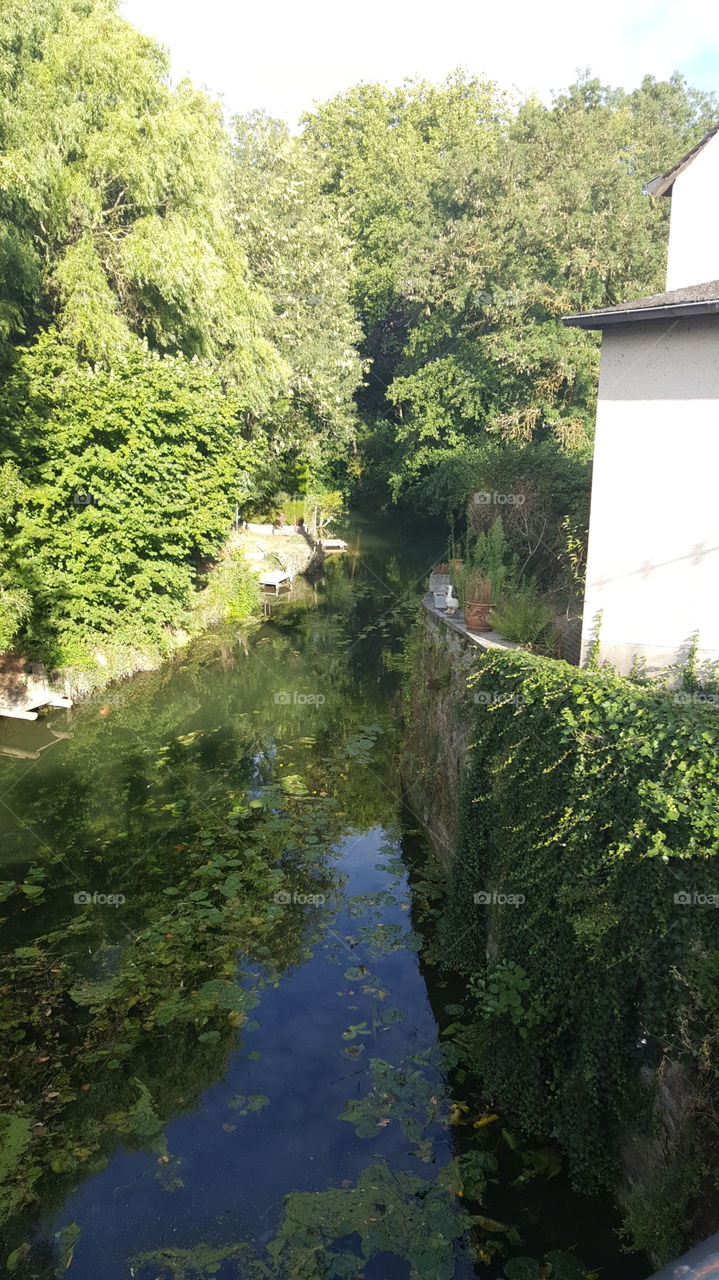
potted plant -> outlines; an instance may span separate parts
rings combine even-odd
[[[488,617],[492,607],[492,589],[491,582],[479,570],[470,570],[465,577],[463,589],[464,603],[464,620],[468,629],[477,632],[483,632],[491,630]]]

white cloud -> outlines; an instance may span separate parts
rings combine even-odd
[[[358,6],[339,6],[335,0],[276,0],[265,7],[225,0],[124,0],[122,11],[129,20],[170,47],[175,75],[186,74],[222,97],[233,112],[261,108],[294,122],[303,110],[361,80],[377,80],[395,84],[414,74],[438,81],[460,64],[522,93],[537,92],[543,97],[573,81],[577,69],[589,66],[605,82],[631,88],[647,73],[662,78],[701,61],[704,82],[712,69],[719,89],[719,8],[713,0],[605,0],[602,5],[581,4],[581,0],[517,0],[513,3],[485,0],[365,0]]]

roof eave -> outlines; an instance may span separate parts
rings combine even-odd
[[[599,330],[621,324],[674,320],[696,316],[719,314],[719,299],[694,303],[683,303],[670,306],[662,306],[615,312],[594,312],[562,317],[562,322],[568,327],[576,327],[588,330]]]
[[[661,175],[645,183],[642,190],[644,195],[648,195],[655,198],[666,197],[670,197],[672,194],[676,175],[673,173],[670,175]]]
[[[644,184],[642,192],[656,198],[672,195],[675,180],[680,176],[704,148],[719,132],[719,124],[709,129],[698,143],[688,152],[669,170]]]

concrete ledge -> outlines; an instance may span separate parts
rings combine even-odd
[[[521,647],[514,642],[510,642],[494,631],[478,633],[468,629],[461,613],[457,612],[451,617],[445,612],[434,607],[432,596],[428,594],[422,598],[422,603],[427,612],[440,621],[448,628],[463,636],[472,644],[482,649],[505,649],[514,650]]]

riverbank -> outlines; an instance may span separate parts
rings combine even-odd
[[[0,656],[0,717],[21,715],[44,706],[73,704],[114,682],[157,669],[192,639],[228,619],[249,624],[263,618],[263,598],[259,583],[263,575],[281,569],[291,580],[322,565],[323,549],[301,532],[251,526],[232,533],[216,563],[208,571],[202,588],[197,590],[175,627],[164,627],[153,636],[124,638],[122,633],[87,636],[64,642],[69,660],[48,668],[36,651],[27,656],[14,651]]]

